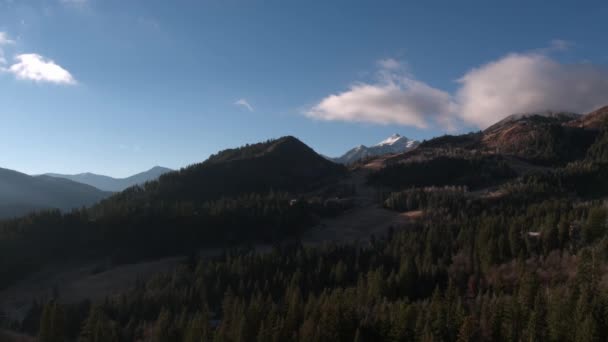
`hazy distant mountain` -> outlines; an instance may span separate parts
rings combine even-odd
[[[135,185],[158,179],[161,175],[172,171],[172,170],[164,167],[156,166],[149,170],[126,178],[115,178],[107,176],[90,173],[84,173],[71,175],[48,173],[45,176],[68,179],[77,182],[89,185],[105,191],[118,192]]]
[[[394,134],[376,145],[369,147],[361,145],[350,150],[340,157],[330,159],[336,162],[343,164],[350,164],[365,158],[389,154],[400,153],[408,151],[416,147],[419,143],[418,141],[412,140],[398,134]]]
[[[14,217],[22,215],[35,210],[54,208],[65,210],[91,205],[106,197],[111,194],[88,185],[78,183],[70,180],[45,176],[31,176],[11,170],[0,168],[0,218]]]

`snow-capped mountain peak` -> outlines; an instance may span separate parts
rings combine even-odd
[[[344,164],[350,164],[365,158],[405,152],[415,148],[420,142],[412,140],[398,134],[394,134],[374,146],[369,147],[362,145],[356,147],[346,152],[345,154],[338,158],[332,158],[333,161]]]
[[[376,146],[392,145],[402,139],[403,139],[410,140],[406,138],[401,136],[400,134],[395,133],[386,139],[375,145]]]

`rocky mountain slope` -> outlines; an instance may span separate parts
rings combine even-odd
[[[340,157],[332,158],[333,161],[345,165],[354,163],[363,159],[390,154],[400,153],[409,151],[415,148],[419,143],[418,141],[412,140],[398,134],[394,134],[389,137],[378,144],[368,147],[364,145],[361,145],[350,150]]]

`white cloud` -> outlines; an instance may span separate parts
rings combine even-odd
[[[58,65],[53,61],[45,58],[37,54],[23,54],[15,56],[16,63],[8,67],[7,71],[15,75],[16,78],[22,80],[30,80],[38,82],[46,82],[58,84],[66,84],[71,85],[76,84],[76,81],[70,73],[70,72]]]
[[[446,128],[451,128],[452,124],[450,116],[454,109],[450,94],[444,91],[432,87],[400,71],[401,65],[394,60],[388,59],[377,62],[381,67],[378,81],[369,83],[358,83],[353,85],[346,91],[326,97],[305,113],[309,117],[320,120],[337,121],[368,122],[378,124],[396,124],[424,128],[428,127],[429,120]]]
[[[527,53],[511,54],[466,72],[458,81],[459,88],[452,94],[424,83],[407,74],[397,61],[389,59],[379,61],[379,81],[354,84],[346,91],[327,96],[304,113],[310,118],[332,121],[365,122],[380,124],[395,124],[425,128],[434,125],[450,130],[455,128],[457,121],[484,128],[514,113],[546,111],[568,111],[584,113],[608,104],[608,68],[588,64],[565,64],[557,62],[549,56],[549,52],[566,49],[571,45],[567,41],[552,41],[549,48]]]
[[[234,104],[238,106],[240,106],[252,112],[254,111],[254,109],[249,103],[246,99],[240,99],[234,102]]]
[[[608,104],[608,69],[588,64],[561,64],[543,54],[531,53],[527,54],[510,54],[498,60],[469,71],[459,81],[461,86],[456,95],[460,113],[465,121],[484,128],[513,113],[534,112],[547,110],[586,113],[598,107]]]
[[[428,118],[434,118],[436,122],[447,123],[445,116],[451,112],[451,103],[449,94],[412,79],[404,78],[397,82],[369,84],[363,83],[351,86],[349,90],[338,94],[328,96],[305,114],[312,118],[331,121],[342,121],[365,122],[380,124],[397,124],[422,128],[428,127]]]

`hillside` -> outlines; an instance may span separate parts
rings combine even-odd
[[[62,214],[55,212],[45,212],[23,218],[0,223],[0,258],[9,264],[0,268],[0,285],[54,261],[66,261],[78,256],[82,259],[105,256],[118,263],[140,260],[144,258],[190,253],[200,248],[258,241],[272,241],[291,236],[311,226],[326,212],[322,201],[294,206],[290,205],[291,199],[309,191],[318,190],[335,183],[347,173],[344,167],[326,160],[296,138],[285,137],[279,139],[223,151],[198,164],[162,176],[157,180],[125,190],[106,199],[89,209]],[[41,176],[56,183],[74,183],[67,180]],[[34,252],[25,254],[26,249]]]
[[[67,180],[44,176],[32,176],[6,169],[0,169],[0,218],[14,217],[22,215],[35,210],[48,209],[54,208],[64,210],[86,206],[90,206],[106,197],[110,194],[100,190],[91,186]]]
[[[598,130],[604,127],[608,118],[608,106],[605,106],[594,111],[575,120],[573,120],[565,124],[566,125],[571,127],[575,127],[594,130]]]
[[[494,154],[518,158],[533,164],[553,166],[562,165],[584,156],[585,152],[592,144],[598,136],[598,130],[592,130],[580,127],[579,122],[597,122],[602,117],[595,112],[584,115],[562,112],[545,112],[540,113],[514,114],[479,132],[456,136],[447,135],[422,142],[420,146],[421,153],[429,154],[435,150],[436,154],[455,153],[473,153]]]
[[[580,115],[569,113],[537,113],[511,116],[484,130],[481,142],[483,147],[490,150],[494,149],[498,153],[518,156],[529,160],[548,163],[561,163],[570,161],[583,154],[595,139],[596,134],[577,127],[569,127],[566,123],[579,119]]]
[[[121,201],[125,200],[160,201],[203,201],[250,193],[265,193],[272,190],[277,191],[297,192],[313,190],[345,175],[346,169],[327,160],[319,155],[309,147],[294,137],[283,137],[278,139],[249,145],[239,148],[225,150],[211,156],[205,161],[161,176],[157,181],[151,182],[142,187],[141,191],[129,191],[115,196],[110,200]]]
[[[428,336],[434,340],[501,341],[536,340],[577,341],[606,340],[608,324],[596,312],[604,312],[608,287],[600,274],[608,268],[608,209],[603,201],[608,195],[608,130],[593,131],[567,125],[572,119],[562,115],[530,115],[510,117],[482,132],[435,138],[408,152],[378,157],[347,168],[324,159],[298,140],[288,137],[219,152],[205,161],[112,196],[90,209],[64,214],[49,212],[0,224],[0,286],[14,285],[0,294],[0,303],[19,310],[18,320],[5,324],[32,335],[41,334],[56,318],[48,312],[66,313],[65,335],[72,339],[94,336],[100,340],[229,340],[368,341],[417,340],[416,336]],[[519,140],[526,140],[532,146],[518,152]],[[28,299],[44,297],[46,302],[29,304]],[[69,268],[70,260],[79,260],[78,267]],[[58,277],[51,264],[61,265]],[[363,233],[376,234],[362,242]],[[187,256],[182,260],[159,257]],[[223,247],[240,247],[222,253]],[[90,326],[107,327],[92,332]],[[470,332],[473,321],[480,327]]]
[[[442,186],[447,185],[464,186],[476,190],[498,186],[516,179],[540,174],[554,182],[564,182],[559,185],[564,186],[570,182],[568,191],[573,191],[586,196],[596,196],[602,193],[606,182],[602,181],[605,168],[596,163],[606,162],[606,132],[599,123],[604,117],[604,108],[585,115],[557,112],[534,113],[511,115],[482,131],[456,136],[446,135],[422,142],[418,149],[369,162],[383,166],[369,176],[369,181],[377,186],[386,186],[393,189],[401,189],[418,186]],[[578,127],[580,122],[594,122],[599,129],[593,129]],[[594,169],[590,170],[590,162],[595,164]]]
[[[119,192],[131,186],[144,184],[146,182],[158,179],[161,175],[173,171],[170,169],[158,166],[155,166],[149,170],[124,178],[117,178],[91,173],[83,173],[71,175],[51,173],[44,174],[47,176],[68,179],[80,183],[89,185],[104,191],[113,192]]]

